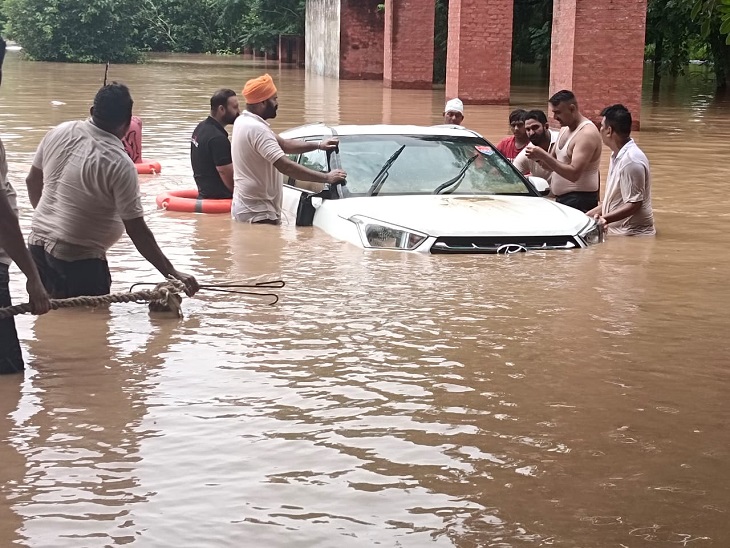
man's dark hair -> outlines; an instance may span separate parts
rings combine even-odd
[[[607,127],[611,127],[617,134],[623,137],[627,137],[631,134],[632,120],[632,116],[628,109],[623,104],[616,104],[607,107],[602,110],[601,114],[606,120],[605,122]]]
[[[544,125],[548,123],[546,114],[541,110],[535,109],[537,110],[532,110],[528,111],[524,114],[523,119],[525,121],[529,119],[534,119],[538,121]]]
[[[233,90],[229,89],[218,89],[212,96],[210,100],[211,111],[216,110],[220,106],[227,107],[228,98],[236,96],[236,94]]]
[[[549,102],[552,106],[556,106],[559,104],[564,102],[567,103],[577,104],[577,99],[573,92],[568,90],[560,90],[550,97]]]
[[[129,89],[126,85],[116,82],[112,83],[104,86],[98,91],[94,99],[93,106],[94,110],[93,117],[98,123],[106,129],[115,129],[131,121],[133,102]]]
[[[512,124],[516,122],[520,122],[524,121],[524,117],[523,117],[526,112],[524,109],[515,109],[510,113],[509,118],[509,123]]]

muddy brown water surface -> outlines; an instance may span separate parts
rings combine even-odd
[[[310,228],[235,225],[225,216],[157,212],[154,197],[164,189],[192,187],[188,139],[216,87],[241,88],[245,80],[266,70],[276,78],[281,104],[275,130],[315,121],[359,123],[439,123],[445,93],[383,89],[380,82],[338,82],[259,62],[195,56],[161,58],[143,66],[111,66],[110,77],[130,84],[144,127],[143,156],[162,162],[163,175],[140,178],[148,222],[173,264],[207,282],[282,278],[288,283],[275,307],[255,298],[206,292],[184,302],[183,320],[151,318],[145,306],[126,303],[103,310],[66,310],[17,320],[29,367],[24,376],[0,377],[0,544],[45,547],[113,546],[282,547],[563,546],[567,547],[730,546],[730,376],[728,372],[730,236],[727,159],[730,155],[730,106],[712,101],[712,86],[701,70],[643,103],[642,131],[634,136],[652,162],[657,238],[612,239],[592,249],[507,256],[425,256],[383,252],[366,253]],[[0,132],[8,152],[11,180],[19,192],[25,230],[32,216],[23,182],[38,142],[49,128],[65,120],[83,118],[103,77],[103,66],[32,63],[8,54],[0,102]],[[115,292],[160,278],[124,237],[109,253]],[[465,124],[496,142],[506,132],[509,106],[467,106]],[[548,90],[525,77],[514,86],[513,105],[544,108]],[[23,279],[14,267],[11,288],[17,302],[25,298]],[[609,151],[604,148],[604,181]]]

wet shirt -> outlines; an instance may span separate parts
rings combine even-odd
[[[283,193],[283,177],[273,164],[285,155],[278,142],[275,134],[266,121],[246,110],[234,123],[232,138],[232,154],[234,173],[234,194],[231,213],[234,219],[241,222],[252,222],[266,220],[280,220]]]
[[[610,160],[602,212],[605,216],[624,204],[641,202],[642,204],[638,212],[624,219],[615,222],[608,225],[608,234],[629,235],[656,235],[651,200],[651,177],[648,159],[632,138],[617,154],[613,154]]]
[[[8,199],[11,207],[17,216],[18,212],[16,201],[16,192],[8,180],[8,168],[5,147],[0,139],[0,192],[4,193]],[[7,265],[10,265],[12,261],[5,251],[0,247],[0,263]]]
[[[42,195],[33,217],[29,243],[43,246],[48,253],[59,259],[69,261],[97,258],[104,259],[107,251],[124,233],[123,221],[143,217],[143,212],[136,169],[126,152],[120,139],[88,121],[64,122],[45,135],[36,152],[32,166],[43,171],[44,182]]]
[[[215,199],[232,198],[232,193],[225,185],[216,168],[232,164],[231,147],[227,132],[221,124],[209,115],[204,121],[200,122],[195,129],[191,138],[190,157],[195,181],[199,191],[199,198],[208,199]]]

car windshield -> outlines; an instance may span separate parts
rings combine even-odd
[[[386,135],[368,135],[350,136],[344,135],[340,137],[339,151],[342,168],[348,172],[347,188],[352,195],[435,194],[493,194],[528,195],[534,194],[510,163],[497,154],[484,139],[473,137]]]

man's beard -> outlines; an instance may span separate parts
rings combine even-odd
[[[277,115],[277,107],[273,105],[269,104],[267,104],[264,113],[264,119],[272,119],[276,117]]]
[[[532,144],[538,146],[540,145],[544,138],[544,133],[540,133],[542,134],[533,134],[529,139]]]

